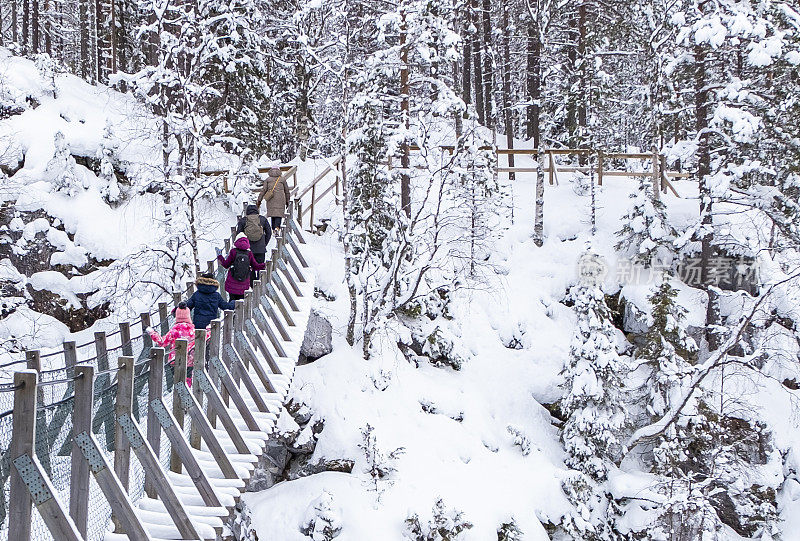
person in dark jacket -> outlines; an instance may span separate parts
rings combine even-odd
[[[267,267],[265,263],[260,263],[255,260],[253,253],[250,249],[250,243],[246,235],[240,233],[236,238],[234,242],[234,247],[230,252],[227,257],[223,257],[218,248],[218,261],[225,269],[230,268],[227,275],[225,283],[225,291],[229,293],[229,298],[233,300],[243,299],[245,293],[250,287],[250,269],[261,270]],[[234,268],[229,267],[233,266],[238,253],[246,253],[249,257],[250,266],[242,281],[238,279],[234,276]]]
[[[250,242],[250,248],[257,262],[264,263],[266,259],[267,244],[269,243],[271,236],[271,227],[266,217],[260,215],[256,205],[251,204],[246,207],[245,215],[238,220],[237,229],[237,233],[244,233]],[[256,271],[251,269],[251,282],[257,279]]]
[[[203,329],[207,328],[211,321],[217,318],[220,309],[225,310],[233,310],[235,307],[235,301],[225,301],[218,291],[219,283],[212,275],[207,273],[200,276],[196,281],[197,289],[187,302],[187,307],[193,310],[192,317],[193,324],[196,329]]]

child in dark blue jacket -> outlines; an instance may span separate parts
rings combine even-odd
[[[202,275],[196,280],[197,290],[190,298],[187,303],[188,308],[193,309],[192,321],[196,329],[204,329],[209,325],[212,320],[218,318],[218,309],[229,310],[235,309],[235,301],[224,301],[218,290],[219,284],[217,280],[210,274],[207,273]]]

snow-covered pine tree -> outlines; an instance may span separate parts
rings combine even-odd
[[[499,188],[494,171],[497,158],[487,139],[481,135],[480,128],[474,116],[463,121],[463,132],[457,143],[453,163],[453,173],[455,180],[453,194],[457,207],[457,212],[463,216],[462,224],[466,224],[467,235],[463,236],[466,245],[463,250],[452,253],[466,259],[469,274],[474,277],[478,266],[486,259],[493,232],[497,233],[495,224],[489,223],[498,209]]]
[[[110,203],[118,201],[120,195],[120,191],[114,169],[113,161],[114,155],[118,147],[119,143],[114,134],[111,122],[107,119],[98,153],[98,157],[100,160],[100,180],[104,182],[101,188],[101,193],[105,200]]]
[[[202,80],[217,90],[217,95],[203,107],[211,115],[214,134],[209,140],[220,143],[228,150],[241,154],[249,148],[258,152],[265,150],[266,136],[272,127],[273,115],[270,106],[269,70],[265,56],[269,45],[262,32],[265,21],[259,2],[252,0],[205,0],[200,3],[200,30],[207,44],[206,65],[202,73]]]
[[[70,149],[63,132],[57,131],[54,136],[54,144],[55,150],[53,156],[46,166],[46,172],[48,179],[57,189],[65,192],[70,195],[75,195],[79,189],[86,187],[79,183],[75,160],[71,154]]]
[[[694,340],[689,337],[682,325],[686,310],[676,302],[677,292],[666,277],[648,299],[652,308],[650,325],[644,338],[645,342],[635,357],[651,366],[651,374],[645,384],[648,394],[647,409],[652,421],[663,416],[673,404],[675,392],[683,390],[695,371],[689,360],[689,356],[695,353],[696,347]]]
[[[583,283],[572,287],[569,293],[577,318],[577,329],[571,344],[568,362],[563,372],[565,393],[560,402],[560,407],[566,419],[562,431],[561,438],[567,452],[566,464],[584,473],[597,482],[605,480],[609,466],[621,458],[624,448],[621,437],[627,423],[625,408],[621,397],[626,364],[616,351],[616,338],[610,312],[601,289],[598,285]]]
[[[648,267],[655,264],[670,264],[674,250],[673,245],[676,238],[676,232],[667,219],[665,205],[658,196],[654,196],[652,180],[645,177],[639,177],[639,185],[637,190],[630,195],[631,203],[627,213],[621,217],[622,227],[616,233],[619,238],[616,249],[626,256],[634,258],[635,261]]]
[[[364,358],[370,357],[371,337],[384,322],[387,307],[392,307],[396,290],[394,281],[404,260],[400,239],[404,233],[406,225],[399,202],[399,187],[384,164],[389,158],[389,141],[397,130],[399,115],[392,115],[392,110],[399,112],[391,83],[397,72],[380,52],[372,57],[357,82],[358,92],[350,102],[348,124],[350,128],[346,142],[348,159],[345,189],[346,194],[344,207],[345,221],[344,242],[346,258],[346,278],[351,299],[351,305],[347,336],[349,344],[355,343],[355,329],[359,311],[362,325]]]
[[[753,456],[764,453],[757,461],[765,460],[770,446],[769,435],[759,423],[752,423],[720,413],[712,405],[713,395],[702,387],[691,388],[696,368],[688,360],[696,352],[696,345],[683,329],[681,323],[686,311],[676,303],[677,292],[665,278],[649,299],[652,306],[652,323],[645,337],[645,345],[638,351],[637,359],[649,363],[652,373],[645,383],[649,423],[662,418],[671,410],[681,407],[678,417],[656,440],[653,450],[653,470],[660,478],[658,488],[667,499],[651,532],[669,540],[698,539],[727,540],[723,524],[727,524],[744,536],[758,531],[772,533],[777,519],[774,491],[751,481]]]

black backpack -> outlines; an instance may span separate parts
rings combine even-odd
[[[249,251],[244,251],[237,248],[236,251],[236,255],[233,261],[231,269],[231,273],[234,279],[241,282],[245,281],[250,276],[250,258]]]

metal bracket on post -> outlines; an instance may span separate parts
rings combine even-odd
[[[192,399],[188,388],[184,382],[177,382],[176,385],[176,389],[180,402],[180,404],[184,411],[188,411],[192,405]]]
[[[118,421],[132,448],[137,449],[145,444],[139,432],[134,425],[134,422],[130,415],[127,414],[119,416]]]
[[[159,422],[164,429],[168,428],[172,426],[172,421],[168,412],[163,405],[160,399],[157,399],[152,401],[150,405],[154,412]]]
[[[193,376],[193,380],[197,380],[196,381],[203,393],[208,394],[212,392],[211,382],[209,380],[207,375],[203,372],[200,372]]]
[[[96,474],[104,470],[107,466],[101,455],[99,450],[96,446],[87,432],[82,432],[75,436],[75,442],[81,450],[88,462],[92,473]]]
[[[25,454],[17,457],[13,462],[21,478],[29,490],[32,499],[35,505],[38,506],[54,497],[48,486],[29,455]]]

